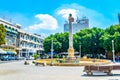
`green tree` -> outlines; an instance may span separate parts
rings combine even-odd
[[[119,32],[120,34],[120,24],[116,25],[111,25],[110,27],[106,28],[105,32],[106,32],[111,35],[114,35],[115,32]]]
[[[105,53],[105,51],[112,52],[112,42],[110,41],[114,40],[115,51],[116,55],[118,53],[120,53],[120,25],[113,25],[109,27],[104,30],[103,29],[97,28],[95,27],[82,30],[79,32],[73,35],[73,44],[75,51],[79,51],[79,45],[83,46],[81,48],[82,52],[82,56],[88,54],[92,54],[92,56],[94,52],[94,55]],[[54,40],[53,47],[54,45],[54,50],[59,53],[62,52],[67,52],[69,45],[69,38],[68,33],[57,33],[53,35],[51,35],[45,39],[44,44],[44,48],[46,52],[50,52],[51,46],[51,41],[52,39]]]
[[[103,35],[104,31],[104,30],[99,28],[93,27],[95,28],[81,30],[81,31],[75,34],[80,37],[78,37],[79,39],[78,38],[79,42],[78,40],[79,45],[78,43],[79,46],[81,43],[82,49],[82,55],[91,54],[95,53],[96,54],[94,55],[99,54],[103,52],[103,48],[100,46],[100,42],[99,38]]]
[[[78,52],[79,52],[79,47],[81,44],[81,40],[80,36],[79,36],[75,34],[73,36],[73,42],[74,50]]]
[[[111,52],[112,50],[112,42],[111,41],[113,40],[113,36],[107,33],[105,33],[101,36],[100,41],[100,46],[104,48],[104,50],[106,50]]]
[[[43,45],[45,52],[46,53],[50,52],[51,46],[51,40],[48,36],[47,38],[45,38]]]
[[[3,44],[5,44],[5,36],[6,30],[4,26],[2,25],[4,24],[0,24],[0,45]]]
[[[106,50],[110,52],[112,52],[112,42],[110,41],[114,40],[115,50],[116,53],[120,52],[119,47],[120,47],[119,42],[120,44],[120,25],[113,25],[111,26],[107,28],[106,27],[105,33],[101,36],[100,41],[101,39],[101,46]]]
[[[67,52],[69,45],[69,39],[68,41],[69,37],[68,39],[68,33],[66,32],[64,33],[57,33],[54,35],[54,39],[55,37],[60,44],[61,42],[61,48],[59,52]]]
[[[39,58],[39,56],[36,52],[33,56],[35,60]]]
[[[116,54],[120,52],[120,33],[119,32],[115,32],[113,36],[114,40],[113,38],[114,42],[115,50]]]
[[[54,52],[58,52],[58,54],[61,50],[62,45],[55,37],[55,35],[50,35],[49,37],[45,38],[43,45],[44,43],[43,47],[44,45],[44,49],[46,53],[51,52],[51,47],[52,41],[53,39],[53,46]]]

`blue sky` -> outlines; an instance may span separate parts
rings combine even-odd
[[[63,25],[65,20],[67,20],[69,12],[70,13],[72,13],[75,19],[77,17],[82,18],[82,16],[87,16],[85,17],[89,18],[90,27],[94,27],[93,26],[105,29],[106,28],[113,24],[117,24],[118,22],[118,18],[117,16],[120,11],[120,0],[0,0],[0,15],[1,19],[4,15],[6,18],[6,20],[8,20],[12,19],[12,23],[17,23],[21,25],[22,25],[22,29],[28,32],[40,34],[44,36],[49,36],[47,35],[53,34],[59,32],[63,32]]]

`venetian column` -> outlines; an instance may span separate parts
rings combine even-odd
[[[73,40],[72,27],[72,22],[74,22],[74,17],[73,19],[72,14],[69,14],[68,20],[69,22],[69,45],[68,54],[68,58],[74,58],[74,51],[73,44]]]

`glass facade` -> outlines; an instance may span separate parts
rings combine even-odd
[[[118,15],[119,25],[120,23],[120,12]]]
[[[72,25],[73,33],[73,34],[80,31],[81,30],[87,28],[89,28],[89,19],[88,19],[85,17],[81,19],[77,19],[75,23],[74,21]],[[69,32],[69,26],[68,22],[65,22],[64,27],[64,32]]]

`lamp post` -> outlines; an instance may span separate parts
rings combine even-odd
[[[53,39],[51,42],[51,66],[53,63],[53,50],[54,52],[53,45]]]
[[[95,45],[94,50],[94,61],[93,62],[97,61],[96,60],[96,56],[95,58],[96,52],[95,53],[96,49],[95,46],[96,48],[96,43],[94,43],[94,47]]]
[[[79,51],[80,55],[79,55],[81,59],[81,45],[79,45]]]
[[[96,43],[94,43],[94,47],[95,45],[94,50],[94,57],[95,59],[96,51]]]
[[[115,55],[114,44],[114,40],[112,40],[112,48],[113,58],[113,62],[115,62]]]
[[[105,50],[105,59],[107,56],[107,50]]]

